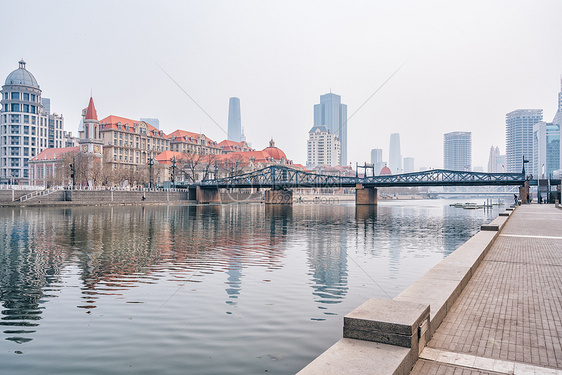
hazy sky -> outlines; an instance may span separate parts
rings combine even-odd
[[[51,98],[51,110],[65,116],[65,128],[76,133],[82,108],[86,107],[92,91],[99,118],[112,114],[133,119],[156,117],[165,133],[180,129],[201,132],[218,141],[226,138],[229,96],[238,96],[241,101],[242,124],[248,140],[257,150],[266,147],[271,136],[295,163],[306,163],[306,141],[313,122],[313,105],[319,102],[320,95],[331,91],[342,96],[350,117],[401,64],[405,65],[348,123],[348,159],[351,163],[369,161],[371,148],[381,148],[387,161],[390,133],[400,132],[403,157],[414,156],[416,167],[440,168],[443,164],[443,134],[452,131],[471,131],[473,136],[473,165],[486,168],[490,146],[498,146],[505,153],[505,113],[520,108],[543,108],[546,121],[551,121],[555,113],[562,69],[562,1],[275,1],[2,1],[2,38],[4,42],[0,59],[0,79],[5,79],[23,56],[46,96]],[[211,116],[212,120],[163,72],[162,68]]]

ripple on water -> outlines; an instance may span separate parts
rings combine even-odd
[[[118,374],[149,374],[162,372],[163,367],[170,374],[198,373],[203,374],[294,373],[340,338],[343,316],[370,297],[388,298],[395,295],[470,237],[484,223],[494,218],[486,214],[448,209],[447,202],[392,202],[363,213],[351,205],[299,205],[281,210],[261,205],[135,207],[50,208],[0,211],[0,260],[3,264],[0,321],[4,337],[0,342],[0,350],[14,354],[3,361],[3,369],[9,372],[54,374],[65,373],[96,374],[103,372]]]

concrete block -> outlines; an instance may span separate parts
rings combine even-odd
[[[510,212],[503,212],[499,213],[499,216],[509,216],[510,214]]]
[[[496,224],[490,224],[492,223],[488,224],[481,225],[481,230],[484,231],[499,231],[500,227],[500,226]]]
[[[296,374],[299,375],[342,375],[340,374],[353,375],[375,374],[384,375],[408,375],[415,362],[416,358],[412,356],[412,350],[407,348],[366,341],[343,338],[308,365]]]
[[[377,342],[405,347],[417,348],[419,340],[418,330],[421,324],[429,319],[429,306],[426,304],[373,298],[364,303],[344,317],[344,338],[350,338]]]

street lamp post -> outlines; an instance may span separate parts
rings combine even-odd
[[[525,164],[530,162],[528,161],[530,160],[526,160],[525,157],[525,156],[523,156],[523,161],[522,174],[525,175]]]
[[[75,156],[73,156],[72,160],[72,164],[70,164],[71,171],[72,185],[72,189],[76,188],[75,187]]]
[[[149,175],[150,180],[149,183],[149,188],[152,189],[153,187],[153,183],[152,170],[154,163],[154,159],[151,157],[149,160],[149,171],[150,177]]]
[[[172,162],[172,174],[171,178],[172,182],[172,188],[175,188],[175,183],[176,165],[176,159],[174,155]]]

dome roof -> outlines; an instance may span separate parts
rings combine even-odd
[[[36,88],[40,88],[34,76],[30,72],[26,70],[25,66],[25,62],[23,59],[19,61],[19,68],[10,73],[6,79],[5,85],[22,85],[35,87]]]
[[[268,147],[262,150],[269,155],[275,160],[279,160],[283,159],[287,160],[287,158],[284,152],[280,149],[276,147],[275,148],[275,143],[272,138]]]
[[[382,168],[380,172],[380,175],[391,175],[392,173],[390,169],[386,166]]]

